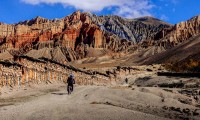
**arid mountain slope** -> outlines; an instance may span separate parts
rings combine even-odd
[[[159,36],[157,40],[151,41],[146,41],[141,43],[141,47],[140,45],[137,46],[137,50],[129,53],[133,54],[129,58],[125,63],[130,64],[151,64],[160,63],[173,62],[177,62],[188,59],[198,59],[199,52],[200,32],[200,16],[195,16],[189,20],[184,22],[179,23],[175,25],[170,29],[163,29],[163,31],[162,32],[157,34],[157,36]]]
[[[189,59],[198,60],[199,60],[200,56],[200,50],[199,52],[200,44],[200,33],[199,35],[189,38],[191,39],[186,40],[178,45],[170,49],[165,49],[164,47],[160,46],[152,46],[145,49],[143,49],[140,51],[135,51],[122,65],[126,65],[145,64],[153,64],[172,63],[189,60]]]
[[[174,62],[176,62],[186,60],[192,59],[197,60],[199,60],[200,56],[200,49],[199,51],[200,45],[200,35],[193,37],[186,41],[185,41],[181,44],[173,48],[159,54],[153,56],[146,59],[144,63],[148,64],[157,63]]]
[[[128,19],[122,18],[118,16],[101,16],[99,17],[93,16],[92,19],[94,21],[100,26],[102,30],[110,32],[115,34],[120,37],[124,39],[130,40],[136,43],[147,40],[154,40],[155,35],[163,29],[166,28],[170,28],[173,26],[169,24],[155,18],[151,17],[143,17],[135,19]]]
[[[38,50],[42,49],[46,47],[52,49],[59,47],[65,56],[65,61],[72,61],[86,57],[88,52],[89,48],[110,50],[114,52],[118,52],[125,51],[135,43],[148,40],[153,40],[156,35],[165,28],[171,28],[171,25],[163,22],[157,19],[149,17],[140,18],[136,19],[126,19],[116,16],[97,16],[93,14],[89,13],[82,13],[78,11],[72,14],[61,19],[57,19],[49,20],[41,17],[37,17],[31,20],[29,20],[10,25],[6,24],[0,24],[0,49],[2,53],[7,50],[14,55],[25,54],[33,49]]]
[[[44,58],[51,59],[55,61],[65,63],[89,57],[96,57],[96,59],[105,55],[113,57],[117,54],[123,52],[123,58],[128,54],[127,59],[131,63],[146,63],[147,60],[154,61],[148,63],[159,63],[165,61],[166,56],[161,56],[161,60],[153,59],[156,54],[162,53],[167,50],[171,49],[180,44],[183,44],[193,37],[200,34],[200,16],[194,17],[187,21],[179,23],[174,26],[159,20],[155,18],[149,17],[144,17],[133,19],[128,19],[122,18],[118,16],[97,16],[93,14],[89,13],[82,13],[78,11],[72,14],[61,19],[56,19],[50,20],[40,17],[10,25],[2,23],[0,25],[0,52],[8,51],[12,55],[26,55],[37,59]],[[190,55],[197,53],[193,52],[192,51]]]

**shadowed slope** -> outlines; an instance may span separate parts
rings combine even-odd
[[[199,51],[200,45],[200,35],[197,36],[193,37],[179,45],[173,48],[161,53],[150,57],[145,60],[144,64],[163,63],[166,62],[176,61],[180,61],[186,59],[198,59],[200,56],[200,49]]]

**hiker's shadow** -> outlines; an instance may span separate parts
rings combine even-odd
[[[52,93],[50,94],[59,95],[66,95],[68,93]]]

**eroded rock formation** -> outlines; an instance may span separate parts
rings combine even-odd
[[[32,49],[38,50],[45,47],[49,48],[61,47],[63,53],[63,50],[71,50],[69,51],[64,51],[63,55],[71,55],[66,57],[67,61],[83,58],[86,56],[86,52],[88,47],[97,48],[102,48],[109,49],[115,52],[123,51],[129,46],[144,40],[152,40],[158,32],[165,28],[170,28],[170,25],[159,20],[154,18],[148,17],[141,18],[137,19],[125,19],[120,17],[114,16],[101,16],[99,17],[90,13],[82,13],[78,11],[70,15],[61,19],[57,19],[49,20],[41,17],[37,17],[31,20],[29,20],[10,25],[1,23],[0,26],[0,50],[14,49],[16,51],[14,53],[22,54],[26,53]],[[75,50],[76,55],[72,55]]]
[[[170,28],[166,29],[163,29],[161,32],[157,33],[156,38],[158,40],[160,40],[154,44],[157,44],[166,48],[167,49],[171,48],[177,45],[182,42],[187,40],[192,37],[197,36],[199,33],[200,35],[200,16],[196,16],[187,21],[178,23],[171,28],[169,29]]]
[[[102,85],[111,84],[111,83],[114,79],[115,78],[112,79],[107,75],[103,73],[92,71],[86,71],[76,68],[72,66],[68,66],[59,63],[46,60],[41,60],[32,58],[25,56],[21,56],[17,58],[15,62],[10,61],[6,61],[0,62],[0,90],[2,86],[13,87],[20,87],[18,88],[24,87],[28,87],[29,85],[45,83],[49,84],[53,83],[64,82],[66,83],[67,78],[72,72],[76,77],[76,84],[83,85]]]

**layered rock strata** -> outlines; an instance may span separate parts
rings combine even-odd
[[[157,38],[155,39],[159,41],[153,41],[153,43],[164,47],[167,49],[171,48],[187,40],[192,37],[196,36],[200,34],[200,16],[196,16],[192,18],[191,19],[184,22],[182,22],[175,24],[172,28],[164,29],[161,32],[157,33],[156,37]]]
[[[76,80],[76,84],[83,85],[104,85],[109,84],[115,79],[111,79],[108,74],[107,76],[106,74],[93,71],[90,71],[90,72],[79,69],[72,66],[67,66],[63,64],[58,63],[45,60],[42,60],[30,58],[25,56],[22,56],[17,58],[15,62],[10,61],[0,62],[0,88],[4,86],[11,87],[20,87],[18,88],[24,87],[22,88],[27,87],[34,84],[38,84],[45,83],[49,84],[61,82],[65,82],[66,83],[67,78],[72,72],[74,75]]]
[[[76,55],[65,56],[68,61],[83,58],[87,55],[87,50],[89,47],[96,48],[102,48],[109,49],[115,52],[126,50],[130,46],[141,41],[150,40],[154,38],[156,34],[165,28],[170,28],[170,25],[154,18],[148,17],[141,18],[137,19],[125,19],[120,17],[114,16],[101,16],[99,17],[90,13],[82,13],[78,11],[70,15],[61,19],[48,20],[48,19],[37,17],[31,20],[29,20],[10,25],[1,23],[0,26],[0,47],[1,51],[11,49],[13,53],[22,54],[26,53],[32,49],[38,50],[45,47],[50,48],[61,47],[64,55],[70,54],[74,54],[74,50],[76,53]],[[69,49],[69,51],[63,51]]]
[[[154,18],[150,17],[143,17],[135,19],[127,19],[116,16],[97,16],[93,14],[89,13],[82,13],[78,11],[72,14],[61,19],[56,19],[50,20],[43,18],[39,17],[29,20],[10,25],[2,23],[0,25],[0,52],[9,51],[13,55],[30,55],[29,53],[40,52],[45,49],[49,49],[47,53],[52,57],[47,57],[59,62],[64,63],[80,59],[90,55],[88,53],[89,48],[104,49],[110,50],[114,52],[126,52],[130,50],[143,50],[147,48],[151,49],[151,53],[156,54],[171,48],[188,39],[194,36],[199,34],[200,30],[200,17],[197,16],[185,22],[179,23],[173,26],[169,24]],[[31,57],[38,58],[38,56],[31,54]],[[60,56],[56,55],[60,52]],[[46,56],[39,56],[44,57]]]

